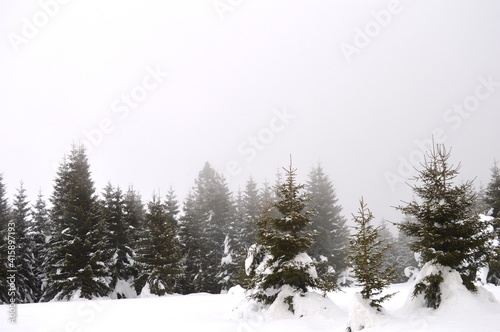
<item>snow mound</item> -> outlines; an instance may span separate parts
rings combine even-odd
[[[348,329],[350,328],[351,331],[359,331],[368,328],[374,327],[383,326],[387,324],[388,318],[383,308],[380,309],[380,311],[370,305],[370,300],[363,299],[360,292],[355,293],[349,310]]]
[[[338,317],[345,317],[345,314],[331,299],[313,291],[305,293],[298,292],[288,285],[284,285],[280,291],[275,301],[270,306],[265,306],[247,297],[243,300],[233,312],[233,318],[237,319],[256,320],[264,320],[289,319],[307,317],[320,317],[328,319],[334,319]],[[293,306],[293,312],[289,311],[290,305]]]
[[[136,298],[137,294],[132,284],[132,280],[128,280],[118,279],[116,283],[115,287],[113,291],[110,295],[109,297],[112,299],[127,298]]]
[[[478,308],[485,304],[493,303],[497,302],[494,295],[483,287],[479,285],[476,293],[472,293],[463,285],[461,276],[456,270],[437,264],[426,263],[421,270],[416,279],[416,284],[427,276],[442,273],[443,281],[440,286],[441,294],[441,302],[440,307],[436,310],[445,311],[464,311],[464,313],[470,313],[470,310],[475,306]],[[406,302],[404,308],[410,311],[416,309],[425,307],[424,294],[420,294],[416,297],[412,297],[412,292],[410,292]]]

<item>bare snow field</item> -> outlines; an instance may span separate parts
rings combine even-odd
[[[359,287],[345,288],[342,292],[330,293],[329,297],[335,305],[324,305],[319,296],[307,297],[296,307],[305,317],[297,317],[277,308],[271,313],[247,312],[249,304],[241,301],[245,298],[242,289],[237,287],[230,290],[228,294],[217,295],[205,294],[177,295],[119,300],[77,300],[69,302],[58,302],[17,305],[17,324],[10,324],[7,319],[8,305],[1,306],[0,331],[45,332],[63,331],[67,332],[134,331],[212,331],[216,332],[285,331],[345,331],[355,299],[355,294]],[[360,317],[367,322],[371,322],[373,327],[366,327],[364,331],[404,332],[417,331],[468,331],[496,332],[500,330],[500,287],[488,285],[474,296],[462,289],[451,289],[450,296],[443,293],[443,305],[436,311],[424,308],[417,308],[414,300],[411,304],[408,300],[413,283],[392,285],[387,291],[398,293],[383,305],[387,314],[374,317]],[[362,310],[356,308],[357,315],[363,315]],[[318,311],[317,303],[323,306]]]

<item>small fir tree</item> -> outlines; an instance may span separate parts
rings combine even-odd
[[[446,267],[458,271],[466,288],[471,291],[476,291],[475,281],[478,269],[484,266],[491,255],[491,248],[489,244],[490,234],[486,231],[489,225],[480,221],[479,216],[474,211],[476,198],[471,182],[466,182],[460,185],[454,185],[453,180],[458,176],[460,166],[454,167],[448,163],[450,155],[442,145],[437,145],[427,153],[427,157],[415,179],[421,184],[412,186],[413,192],[419,199],[398,207],[403,213],[415,217],[399,225],[399,229],[407,235],[415,239],[410,248],[420,254],[423,262],[436,266],[439,272],[441,267]],[[413,294],[415,296],[423,293],[428,307],[438,308],[440,304],[440,285],[443,280],[441,273],[432,273],[416,284]]]
[[[396,273],[393,267],[389,267],[384,264],[384,255],[391,246],[390,244],[384,242],[381,236],[382,228],[373,226],[372,221],[374,217],[361,197],[360,203],[360,207],[358,211],[358,215],[353,215],[353,219],[355,223],[355,234],[349,239],[349,253],[348,258],[353,269],[358,285],[362,287],[361,294],[363,299],[370,301],[370,305],[380,311],[382,303],[394,295],[394,293],[381,296],[384,290],[395,278]]]
[[[290,162],[289,169],[284,169],[286,173],[284,182],[279,185],[276,190],[277,200],[272,206],[277,213],[269,213],[271,209],[268,209],[258,224],[258,240],[257,245],[268,254],[261,264],[260,272],[255,275],[253,283],[256,287],[250,297],[266,305],[273,303],[286,285],[295,292],[303,294],[307,292],[309,287],[323,289],[318,279],[313,261],[306,253],[312,244],[313,234],[307,229],[311,222],[311,212],[305,208],[310,197],[304,192],[304,185],[296,183],[296,171]],[[293,296],[289,295],[283,298],[290,311],[294,312]]]

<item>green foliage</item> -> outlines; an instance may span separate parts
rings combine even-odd
[[[388,267],[384,265],[384,254],[391,246],[383,242],[380,235],[381,227],[374,227],[371,221],[375,217],[361,198],[358,215],[353,215],[354,221],[356,223],[354,235],[349,239],[349,246],[350,252],[348,256],[350,263],[356,277],[358,286],[362,286],[361,294],[363,299],[370,300],[371,306],[380,310],[382,303],[395,294],[389,294],[380,296],[385,288],[395,279],[395,271],[393,267]]]
[[[412,293],[412,297],[416,297],[424,292],[424,297],[426,304],[428,308],[436,309],[440,306],[441,302],[441,293],[440,284],[444,281],[441,270],[438,274],[431,274],[427,276],[421,280],[416,284]]]
[[[487,231],[489,224],[480,222],[479,217],[474,211],[476,198],[471,182],[466,182],[460,185],[455,185],[453,181],[459,173],[460,166],[456,167],[450,166],[448,162],[450,155],[442,145],[438,145],[429,152],[426,161],[415,179],[421,184],[412,187],[414,193],[420,200],[415,200],[398,209],[407,215],[413,216],[415,218],[399,224],[399,228],[408,236],[413,237],[412,250],[420,253],[424,263],[429,262],[449,267],[458,271],[462,277],[463,283],[471,292],[476,290],[475,282],[478,269],[485,265],[491,255],[491,249],[489,242],[491,235]],[[435,287],[431,287],[428,291],[434,291]]]
[[[100,210],[94,188],[85,151],[82,146],[75,146],[72,150],[69,157],[61,164],[55,182],[54,191],[51,200],[53,206],[50,215],[53,226],[47,254],[46,274],[48,278],[48,284],[43,297],[43,301],[69,299],[79,292],[80,297],[90,299],[97,297],[105,296],[109,293],[107,268],[105,262],[106,255],[103,241],[105,230],[104,224],[99,217]]]
[[[8,275],[7,272],[9,270],[8,265],[8,225],[11,219],[11,214],[10,209],[6,195],[6,190],[5,186],[3,182],[3,176],[4,175],[0,174],[0,265],[0,303],[9,303],[8,287],[7,280]]]
[[[145,217],[145,232],[140,249],[137,254],[139,263],[141,266],[141,273],[136,281],[142,285],[147,283],[152,294],[161,295],[173,293],[178,289],[178,280],[182,274],[182,269],[180,261],[182,257],[181,247],[178,237],[178,227],[176,216],[178,212],[178,207],[172,190],[167,197],[167,202],[163,203],[155,196],[148,204],[148,208]]]
[[[20,303],[31,303],[38,300],[40,293],[39,287],[40,283],[37,279],[34,272],[35,264],[33,252],[33,246],[32,238],[29,236],[31,220],[31,212],[29,207],[25,190],[22,183],[14,199],[11,219],[15,226],[15,233],[16,249],[15,253],[16,269],[16,300]]]
[[[295,183],[296,173],[291,164],[289,169],[285,169],[286,175],[284,182],[278,186],[276,192],[277,200],[268,207],[258,222],[258,236],[257,243],[260,251],[265,252],[265,256],[263,260],[261,270],[256,272],[253,283],[256,287],[251,297],[266,305],[274,303],[284,285],[289,285],[295,292],[305,293],[309,287],[323,289],[315,274],[315,265],[306,252],[311,246],[313,239],[313,235],[308,229],[311,222],[311,212],[305,208],[310,198],[304,190],[304,185]],[[288,308],[293,312],[293,304],[291,298],[285,297]]]
[[[227,266],[220,265],[224,254],[226,236],[230,233],[230,224],[234,214],[234,208],[230,193],[224,178],[213,169],[207,162],[195,182],[193,190],[187,198],[184,205],[184,214],[181,220],[181,228],[180,232],[181,240],[184,250],[184,265],[185,273],[183,283],[183,293],[204,292],[219,294],[223,287],[227,288],[232,286],[232,282],[224,282],[227,274],[224,270]]]
[[[317,167],[313,168],[309,174],[309,180],[306,187],[308,193],[311,198],[307,205],[308,209],[314,211],[309,229],[314,235],[314,241],[307,253],[317,262],[317,270],[319,277],[324,282],[330,284],[332,289],[336,288],[336,281],[339,274],[347,268],[346,258],[347,246],[349,233],[345,218],[341,215],[342,207],[338,204],[338,200],[332,183],[319,164]]]
[[[109,286],[113,293],[119,280],[129,281],[133,280],[135,272],[133,265],[133,261],[135,254],[132,249],[132,229],[127,222],[129,219],[125,217],[125,203],[123,193],[119,187],[114,188],[109,182],[103,193],[103,198],[100,203],[101,212],[100,217],[106,228],[105,241],[105,258],[111,279]],[[122,298],[127,297],[122,293],[116,293],[116,298]]]

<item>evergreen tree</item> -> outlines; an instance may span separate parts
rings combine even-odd
[[[394,251],[396,255],[396,260],[394,264],[396,267],[397,276],[396,277],[395,282],[399,283],[406,282],[417,270],[419,263],[416,261],[414,252],[410,248],[413,239],[407,236],[399,230],[394,247]]]
[[[485,198],[484,200],[492,217],[495,218],[492,222],[494,227],[494,231],[497,236],[497,244],[500,231],[500,169],[496,160],[491,170],[491,179],[485,191]],[[500,285],[500,246],[497,246],[495,256],[494,254],[489,263],[489,270],[487,278],[487,281],[496,285]]]
[[[234,215],[234,207],[230,192],[224,179],[207,162],[195,182],[192,194],[188,198],[184,206],[184,215],[181,221],[181,240],[185,249],[185,277],[184,284],[186,292],[199,292],[220,293],[222,287],[227,288],[233,285],[224,281],[227,276],[223,262],[225,244],[229,229],[230,222]]]
[[[129,187],[124,196],[123,204],[123,223],[128,226],[130,232],[129,233],[130,246],[132,250],[132,255],[133,259],[132,264],[130,267],[132,276],[134,279],[134,285],[138,295],[144,286],[135,281],[142,272],[140,269],[140,265],[135,263],[135,259],[140,248],[140,246],[144,239],[147,235],[145,231],[144,219],[145,211],[140,194],[135,191],[133,187]]]
[[[161,295],[173,293],[178,289],[177,281],[182,273],[180,261],[182,256],[180,244],[178,238],[178,227],[176,217],[178,208],[172,191],[166,204],[163,204],[159,198],[154,195],[152,200],[148,204],[148,208],[145,216],[146,236],[142,241],[141,249],[138,252],[138,261],[142,266],[138,282],[142,284],[146,284],[152,294]]]
[[[389,267],[384,264],[384,255],[391,246],[381,238],[382,227],[374,227],[372,223],[373,215],[361,198],[358,215],[353,215],[355,225],[355,234],[350,238],[349,243],[350,252],[348,256],[356,278],[358,285],[362,287],[361,294],[363,299],[370,301],[370,305],[380,311],[382,303],[395,294],[389,294],[380,296],[385,288],[395,279],[395,271],[393,267]]]
[[[399,225],[400,230],[415,239],[411,246],[412,250],[420,254],[424,263],[432,264],[439,270],[439,266],[454,269],[460,273],[464,286],[471,291],[476,291],[475,281],[478,269],[485,265],[491,253],[488,242],[491,235],[483,231],[489,227],[481,222],[478,215],[474,213],[475,197],[471,182],[467,182],[460,185],[454,185],[453,181],[459,173],[460,165],[456,167],[450,166],[448,160],[450,155],[442,145],[436,145],[430,153],[415,179],[422,184],[412,186],[413,192],[420,200],[414,200],[403,207],[398,207],[403,213],[415,217],[415,221],[410,220]],[[437,308],[440,304],[440,286],[443,279],[441,274],[432,273],[419,282],[414,288],[414,297],[423,292],[428,307]]]
[[[8,279],[9,275],[7,271],[14,269],[14,264],[10,265],[8,259],[9,243],[8,234],[9,224],[11,220],[11,214],[10,209],[6,195],[6,189],[3,183],[3,174],[0,173],[0,303],[10,303]]]
[[[180,219],[180,228],[179,232],[184,256],[182,260],[183,264],[184,275],[181,281],[181,293],[186,294],[200,292],[202,288],[202,269],[204,258],[204,248],[201,242],[202,234],[202,227],[198,217],[194,194],[190,191],[185,200],[183,208],[184,212],[183,216]]]
[[[234,227],[237,241],[237,248],[235,252],[236,269],[237,267],[235,282],[248,288],[250,282],[249,277],[246,273],[245,262],[249,250],[256,242],[256,234],[257,222],[263,210],[262,199],[261,195],[257,187],[257,183],[251,178],[247,181],[244,192],[239,190],[236,201],[236,214],[234,219],[235,221],[236,227]]]
[[[498,165],[497,161],[495,161],[493,166],[491,169],[492,174],[491,175],[491,179],[487,186],[485,193],[485,200],[491,209],[491,216],[495,218],[500,217],[500,169]]]
[[[271,213],[266,213],[258,223],[258,245],[268,254],[256,272],[253,283],[256,287],[250,297],[266,305],[273,303],[284,289],[291,289],[296,293],[305,294],[309,287],[323,289],[318,279],[313,261],[306,253],[312,244],[313,236],[308,228],[311,223],[311,212],[305,208],[310,198],[304,190],[304,185],[296,183],[296,171],[290,163],[289,169],[285,169],[286,175],[285,181],[277,187],[276,192],[278,199],[272,206],[279,215],[275,216]],[[290,311],[294,312],[293,295],[287,293],[283,298]]]
[[[55,181],[54,190],[51,200],[52,205],[51,216],[53,228],[50,240],[46,273],[48,277],[48,284],[43,297],[43,301],[70,299],[75,296],[89,299],[108,295],[109,291],[103,239],[105,232],[104,225],[99,216],[99,208],[92,180],[86,155],[83,146],[74,146],[68,158],[61,164]]]
[[[310,228],[311,231],[315,233],[314,241],[308,253],[318,264],[317,268],[319,276],[327,282],[335,283],[338,276],[346,267],[346,249],[349,233],[345,218],[341,215],[342,207],[338,204],[338,200],[332,183],[319,164],[309,172],[309,180],[307,183],[307,189],[311,199],[308,204],[308,208],[315,211]]]
[[[34,271],[35,279],[37,283],[36,288],[37,291],[35,301],[36,302],[40,301],[47,283],[47,278],[44,267],[47,259],[46,255],[47,251],[47,245],[51,233],[50,228],[49,212],[46,206],[46,203],[41,192],[39,192],[37,199],[32,209],[32,225],[30,231],[30,237],[33,244]]]
[[[101,217],[106,227],[105,244],[106,247],[105,252],[108,269],[111,279],[109,286],[111,291],[111,296],[119,299],[127,297],[125,289],[126,285],[132,285],[134,276],[133,262],[134,254],[131,247],[131,229],[126,221],[124,209],[125,205],[123,193],[119,187],[115,188],[109,183],[104,190],[103,197],[101,204]]]
[[[37,286],[39,282],[36,278],[34,273],[35,265],[34,256],[32,251],[33,244],[29,235],[29,227],[31,222],[30,215],[31,214],[25,190],[22,183],[14,199],[11,219],[15,226],[16,255],[15,259],[16,263],[16,300],[20,303],[31,303],[37,301],[38,291]]]

